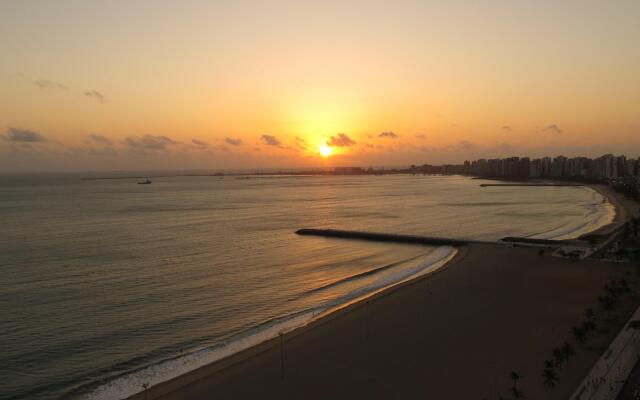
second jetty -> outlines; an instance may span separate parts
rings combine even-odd
[[[488,184],[480,184],[480,187],[499,187],[508,186],[506,187],[515,186],[521,186],[544,187],[575,187],[586,186],[582,184],[570,183],[490,183]]]

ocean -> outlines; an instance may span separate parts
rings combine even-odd
[[[329,228],[490,240],[511,236],[546,238],[573,238],[611,222],[614,210],[597,192],[585,187],[479,187],[486,181],[457,176],[388,175],[380,176],[201,176],[152,178],[152,185],[137,185],[138,179],[81,180],[79,175],[46,175],[38,176],[0,176],[0,378],[0,399],[119,399],[142,390],[143,383],[153,385],[305,323],[330,310],[394,284],[437,269],[454,256],[456,249],[299,236],[294,233],[298,228]]]

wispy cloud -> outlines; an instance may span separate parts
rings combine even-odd
[[[42,78],[39,78],[33,82],[38,88],[43,89],[53,89],[66,91],[68,88],[67,86],[59,82]]]
[[[224,142],[230,145],[235,146],[239,146],[243,144],[243,141],[239,138],[226,137],[224,140]]]
[[[113,144],[112,140],[105,136],[97,134],[90,134],[87,136],[91,141],[104,145],[109,146],[113,145]]]
[[[266,144],[270,146],[281,146],[281,143],[279,139],[274,136],[265,134],[264,133],[261,137],[261,140]]]
[[[477,146],[474,144],[466,140],[462,140],[453,146],[455,150],[464,151],[469,151],[474,150]]]
[[[389,138],[394,139],[398,138],[398,135],[391,131],[386,131],[379,134],[378,137],[385,138]]]
[[[106,102],[104,95],[98,91],[94,89],[90,89],[83,92],[83,95],[94,99],[100,103],[103,104]]]
[[[193,138],[191,141],[192,147],[203,150],[209,147],[209,144],[206,142]]]
[[[39,143],[48,142],[48,139],[43,135],[37,132],[25,129],[11,127],[7,129],[4,138],[12,142],[29,143]]]
[[[295,138],[295,144],[299,149],[303,150],[307,148],[308,146],[307,142],[303,139],[297,136]]]
[[[339,133],[335,136],[331,136],[327,142],[328,146],[341,147],[348,147],[352,146],[356,144],[357,143],[353,140],[347,135],[343,133]]]
[[[125,143],[128,146],[132,149],[137,150],[163,150],[169,147],[178,143],[170,138],[162,135],[154,135],[146,134],[142,136],[130,136],[126,138]]]
[[[550,124],[552,125],[547,126],[542,129],[542,132],[558,134],[562,134],[563,132],[563,131],[559,126],[555,124]]]
[[[512,132],[513,130],[513,128],[511,126],[505,125],[501,127],[501,131],[502,130],[506,132]]]
[[[426,140],[427,138],[428,137],[424,134],[416,134],[415,137],[422,140]]]

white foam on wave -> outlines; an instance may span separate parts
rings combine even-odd
[[[316,319],[346,306],[356,301],[373,295],[383,290],[405,282],[414,278],[435,272],[443,266],[457,254],[457,250],[450,246],[440,246],[425,256],[423,260],[407,267],[381,274],[378,279],[343,296],[314,308],[289,316],[282,317],[262,324],[250,331],[237,335],[229,340],[214,346],[194,349],[183,355],[144,367],[134,372],[117,378],[99,387],[83,398],[87,400],[104,400],[123,399],[143,391],[143,383],[150,387],[169,380],[264,342],[296,328],[304,326]]]
[[[614,205],[609,202],[607,198],[594,189],[587,187],[583,187],[592,192],[592,198],[590,203],[584,203],[581,205],[586,211],[582,220],[577,224],[566,224],[545,232],[540,233],[530,236],[532,238],[562,240],[573,239],[596,230],[613,222],[616,214]]]

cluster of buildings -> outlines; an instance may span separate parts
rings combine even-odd
[[[611,182],[622,179],[632,178],[637,181],[640,177],[640,158],[636,159],[608,154],[594,159],[583,157],[577,157],[569,158],[562,156],[531,159],[527,157],[512,157],[500,159],[480,159],[473,161],[466,161],[460,165],[451,165],[433,166],[427,165],[420,167],[425,173],[460,174],[494,178],[522,179],[533,178],[543,178],[566,179],[590,181]]]
[[[488,159],[480,159],[472,161],[466,161],[462,164],[425,165],[413,165],[409,168],[395,169],[379,169],[355,167],[337,167],[331,171],[312,172],[316,174],[345,175],[375,175],[413,173],[439,175],[465,175],[488,178],[521,180],[528,179],[551,179],[590,182],[603,182],[619,187],[633,187],[640,198],[640,158],[628,158],[624,155],[618,156],[611,154],[606,154],[597,158],[579,157],[568,158],[564,156],[535,158],[523,157],[515,157]]]

